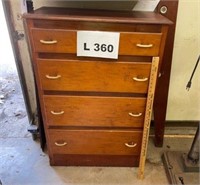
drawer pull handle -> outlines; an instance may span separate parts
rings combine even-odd
[[[129,112],[129,115],[133,117],[139,117],[143,114],[141,113],[137,113],[135,114],[131,112]]]
[[[57,112],[53,111],[51,111],[51,114],[56,115],[60,115],[64,114],[64,111]]]
[[[46,78],[54,80],[57,79],[61,78],[61,75],[54,76],[46,75]]]
[[[58,43],[57,42],[57,40],[48,40],[50,41],[44,40],[40,40],[40,43],[49,45],[54,44]]]
[[[55,142],[55,145],[61,147],[67,145],[67,142],[59,143]]]
[[[130,147],[128,148],[133,148],[137,146],[137,143],[132,144],[126,143],[125,142],[125,146]]]
[[[133,77],[133,80],[140,82],[143,82],[148,80],[148,78],[143,78]]]
[[[137,47],[144,48],[149,48],[153,47],[153,44],[136,44]]]

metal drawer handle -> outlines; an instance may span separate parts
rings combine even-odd
[[[125,147],[126,146],[130,148],[133,148],[137,146],[137,143],[131,144],[125,143]]]
[[[56,115],[60,115],[64,114],[64,111],[57,112],[53,111],[51,111],[51,114]]]
[[[141,113],[137,113],[135,114],[131,112],[128,113],[128,114],[133,117],[139,117],[143,114]]]
[[[133,80],[140,82],[143,82],[148,80],[148,78],[143,78],[133,77]]]
[[[48,40],[50,41],[46,40],[40,40],[40,43],[49,45],[54,44],[58,43],[57,42],[57,40]]]
[[[136,44],[137,47],[144,48],[149,48],[153,47],[153,44]]]
[[[54,79],[52,80],[57,79],[61,78],[61,75],[54,76],[46,75],[46,78],[50,79]]]
[[[67,145],[67,142],[59,143],[55,142],[55,145],[61,147]]]

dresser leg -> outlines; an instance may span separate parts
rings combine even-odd
[[[160,93],[160,89],[158,87],[159,86],[157,83],[157,88],[156,90],[154,102],[154,108],[153,106],[154,112],[154,126],[155,140],[154,138],[155,146],[158,147],[162,147],[163,145],[164,134],[165,124],[165,120],[167,104],[167,95],[163,95],[163,94],[167,94],[166,93],[162,91]],[[164,96],[162,96],[158,95],[161,94]]]
[[[165,127],[163,123],[159,122],[158,124],[156,120],[155,122],[155,118],[154,121],[155,127],[154,125],[155,129],[154,127],[155,131],[155,137],[154,142],[156,147],[162,147],[163,146],[164,134],[164,127]]]

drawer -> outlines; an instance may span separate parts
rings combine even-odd
[[[121,62],[117,62],[85,61],[77,61],[73,60],[65,61],[57,60],[37,59],[38,66],[38,70],[39,76],[43,90],[64,91],[81,91],[104,92],[123,92],[142,93],[146,93],[148,89],[149,77],[150,75],[151,63],[141,63]]]
[[[121,33],[120,36],[120,41],[119,54],[122,55],[126,55],[153,56],[157,56],[159,55],[159,51],[161,40],[162,34],[160,33]]]
[[[56,154],[85,154],[106,155],[139,155],[140,153],[142,137],[142,131],[133,131],[99,130],[67,130],[49,129],[48,132],[49,140],[49,144],[52,152]]]
[[[77,33],[76,31],[66,30],[61,30],[63,29],[58,30],[54,29],[55,30],[41,29],[31,29],[32,33],[34,49],[37,52],[58,53],[76,53],[77,51]],[[150,33],[124,32],[120,33],[119,51],[119,55],[128,55],[149,56],[158,56],[162,33]]]
[[[47,120],[47,124],[50,126],[74,126],[107,127],[143,127],[144,118],[146,102],[146,98],[117,97],[106,97],[84,96],[68,96],[44,95],[44,101],[45,109]]]
[[[33,42],[34,50],[36,52],[58,53],[76,53],[76,35],[77,35],[75,31],[60,30],[52,29],[54,30],[42,29],[33,29],[35,28],[31,29]]]

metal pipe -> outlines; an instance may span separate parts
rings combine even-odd
[[[199,132],[199,124],[193,141],[192,145],[188,154],[188,160],[195,164],[199,161],[199,141],[200,137]]]

